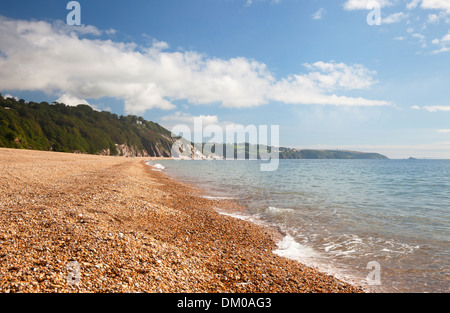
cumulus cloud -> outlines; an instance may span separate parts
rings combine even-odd
[[[450,31],[440,39],[436,38],[431,42],[435,45],[438,45],[440,48],[434,50],[433,53],[436,54],[450,51]]]
[[[443,10],[450,14],[450,1],[446,0],[422,0],[421,7],[425,9],[430,9]]]
[[[439,12],[435,13],[428,14],[428,23],[436,23],[443,19],[448,23],[449,21],[448,16],[450,13],[450,1],[446,0],[412,0],[405,6],[409,10],[420,8],[426,10],[435,10]]]
[[[6,94],[2,96],[4,97],[2,98],[6,99],[10,98],[12,99],[16,99],[14,100],[19,101],[19,98],[10,94]]]
[[[199,143],[204,142],[225,143],[223,142],[234,143],[235,137],[237,133],[246,131],[246,126],[232,122],[226,121],[220,121],[218,115],[201,115],[195,116],[191,114],[178,111],[174,114],[161,117],[161,124],[168,129],[170,129],[176,135],[183,135],[185,139]],[[253,140],[258,138],[253,138],[249,141],[256,144],[257,142]],[[253,125],[249,125],[249,126],[251,130]]]
[[[197,105],[218,104],[230,108],[239,108],[260,106],[274,100],[289,103],[341,105],[388,105],[388,102],[342,96],[337,94],[352,89],[367,88],[373,84],[375,72],[370,71],[361,65],[349,65],[331,62],[320,62],[305,65],[309,72],[290,76],[277,80],[262,62],[242,57],[226,59],[210,57],[194,51],[168,51],[169,45],[164,42],[155,40],[150,47],[142,47],[134,43],[115,42],[110,39],[102,40],[95,36],[107,33],[92,26],[70,27],[61,22],[29,21],[10,19],[0,16],[0,71],[9,75],[0,75],[0,86],[5,90],[38,90],[54,95],[63,95],[68,103],[73,103],[85,99],[98,99],[104,97],[112,97],[123,100],[126,113],[140,114],[150,109],[172,110],[176,108],[175,100],[186,100],[191,104]]]
[[[270,92],[270,98],[274,100],[287,103],[308,104],[319,104],[324,105],[328,104],[346,106],[380,106],[391,105],[388,101],[370,100],[362,98],[356,98],[343,96],[339,96],[333,93],[338,90],[358,90],[367,89],[376,82],[373,78],[375,72],[369,70],[361,65],[347,65],[343,63],[328,62],[317,62],[313,64],[305,64],[304,66],[312,72],[302,75],[293,75],[279,81],[272,85]]]
[[[111,111],[111,108],[107,106],[89,103],[86,99],[81,99],[72,95],[68,94],[61,94],[58,99],[54,100],[56,101],[54,102],[63,103],[70,106],[77,106],[81,104],[87,105],[92,107],[94,110],[99,111]]]
[[[379,5],[382,7],[390,6],[393,4],[391,0],[376,0],[378,1],[370,0],[347,0],[344,4],[344,9],[349,10],[367,10],[370,6],[371,4],[375,3]]]
[[[441,11],[437,14],[433,13],[428,14],[427,18],[427,22],[431,24],[437,24],[443,21],[448,24],[449,22],[450,24],[450,18],[449,14],[445,11]]]
[[[59,97],[59,98],[55,100],[55,102],[62,103],[63,103],[70,106],[76,106],[80,104],[89,105],[91,105],[84,99],[80,99],[71,95],[67,94],[64,94]]]

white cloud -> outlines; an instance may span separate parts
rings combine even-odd
[[[427,22],[430,23],[438,23],[440,19],[438,15],[436,14],[428,14],[427,18]]]
[[[58,32],[62,34],[72,34],[83,35],[100,36],[104,34],[109,35],[114,35],[116,32],[116,30],[111,28],[112,29],[106,30],[101,30],[96,27],[92,25],[82,25],[75,27],[71,26],[64,22],[60,20],[56,20],[54,23],[55,29]]]
[[[446,0],[422,0],[422,2],[421,7],[425,9],[432,9],[443,10],[447,12],[448,13],[450,13],[450,1]]]
[[[450,112],[450,106],[426,106],[423,108],[429,112],[439,112],[441,111],[446,112]]]
[[[111,108],[107,106],[103,105],[98,105],[89,103],[86,99],[81,99],[77,97],[73,96],[69,94],[64,94],[60,96],[59,97],[59,98],[55,100],[55,102],[62,103],[63,103],[69,106],[77,106],[81,104],[87,105],[92,107],[94,110],[99,111],[111,111]]]
[[[436,54],[448,52],[450,51],[450,47],[447,47],[445,46],[441,48],[433,51],[433,54]]]
[[[420,45],[424,49],[428,47],[427,43],[427,39],[422,33],[428,30],[429,24],[438,24],[442,22],[450,24],[450,0],[346,0],[343,6],[345,10],[372,10],[376,6],[384,9],[380,12],[383,17],[380,24],[388,25],[405,21],[406,24],[410,25],[406,30]],[[434,54],[441,53],[450,51],[450,45],[442,44],[440,48],[428,52]],[[393,39],[398,40],[403,40],[407,37],[398,35]],[[435,45],[437,44],[435,39],[433,43]],[[392,12],[394,10],[398,11],[396,13]],[[423,17],[425,11],[426,17]],[[406,6],[401,8],[404,4]]]
[[[416,8],[420,5],[421,9],[429,9],[442,10],[448,12],[446,13],[450,13],[450,1],[446,0],[411,0],[406,6],[407,9],[411,10]]]
[[[445,44],[448,40],[448,36],[450,36],[448,33],[447,35],[446,35],[440,39],[438,38],[433,39],[432,42],[433,44],[437,45],[441,44]]]
[[[419,33],[416,33],[412,34],[412,36],[420,40],[421,41],[425,40],[425,36]]]
[[[365,89],[377,82],[372,78],[376,73],[375,71],[371,71],[359,64],[351,65],[347,65],[343,63],[328,62],[328,63],[320,61],[313,64],[304,64],[306,68],[310,69],[312,71],[305,76],[316,82],[316,86],[326,89],[334,89],[338,88],[353,89]]]
[[[173,115],[164,116],[160,119],[165,122],[173,122],[182,123],[193,124],[195,118],[199,119],[199,117],[202,121],[203,126],[205,126],[213,124],[219,124],[219,119],[217,115],[204,115],[194,116],[188,113],[184,113],[180,111],[178,111]]]
[[[408,18],[409,15],[402,12],[398,12],[390,15],[385,18],[382,19],[382,24],[388,24],[397,23],[407,18]]]
[[[312,15],[312,17],[314,20],[318,20],[322,19],[326,11],[324,8],[320,8],[319,10]]]
[[[46,22],[13,20],[0,17],[0,48],[5,56],[0,59],[0,68],[11,75],[0,77],[0,86],[7,90],[41,90],[49,93],[67,94],[74,95],[80,99],[94,99],[107,96],[125,100],[125,110],[130,113],[141,113],[151,108],[170,109],[176,108],[171,100],[186,99],[195,104],[202,104],[218,102],[227,107],[247,107],[260,105],[266,103],[263,91],[270,85],[272,78],[264,64],[243,58],[222,59],[208,58],[196,52],[166,52],[167,43],[155,42],[150,48],[139,51],[134,43],[124,43],[105,40],[81,38],[76,34],[67,32],[68,28],[60,23],[51,24]]]
[[[14,100],[19,101],[19,98],[10,94],[6,94],[2,96],[4,97],[2,98],[6,99],[10,98],[12,99],[16,99]]]
[[[448,34],[444,36],[441,40],[441,42],[449,43],[450,41],[450,31]]]
[[[254,2],[258,1],[262,2],[263,1],[267,1],[265,0],[247,0],[245,6],[247,7],[251,6]],[[270,2],[273,4],[277,4],[281,2],[281,0],[271,0]]]
[[[434,54],[436,54],[450,51],[450,31],[440,39],[436,38],[431,42],[435,45],[439,45],[440,47],[440,48],[433,51]]]
[[[412,1],[408,3],[406,7],[409,10],[415,9],[417,7],[421,0],[410,0]]]
[[[427,23],[433,24],[437,24],[443,21],[448,24],[449,22],[450,24],[450,19],[449,12],[445,11],[441,11],[436,14],[437,13],[431,13],[427,15]]]
[[[358,64],[350,66],[343,63],[325,62],[317,62],[313,64],[305,64],[305,67],[311,70],[310,73],[302,75],[293,75],[279,81],[272,85],[270,92],[270,98],[274,100],[286,103],[309,104],[348,106],[382,106],[391,105],[388,101],[370,100],[362,98],[356,98],[336,95],[332,93],[338,90],[357,90],[366,89],[377,82],[372,78],[376,73]]]
[[[169,129],[175,134],[180,136],[182,132],[183,134],[184,138],[190,141],[198,142],[233,143],[235,142],[235,135],[240,132],[245,132],[246,126],[232,122],[226,121],[220,121],[217,115],[201,115],[195,116],[188,113],[178,111],[172,115],[162,116],[160,124]],[[256,144],[258,139],[253,136],[248,137],[250,143]],[[256,129],[255,125],[249,125],[247,129]]]
[[[423,109],[427,111],[432,113],[435,112],[450,112],[450,106],[424,106],[422,107],[415,105],[410,107],[412,108],[410,109],[414,109],[418,110]]]
[[[440,129],[436,131],[440,132],[438,133],[450,133],[450,129]]]
[[[70,106],[76,106],[80,104],[89,105],[91,105],[84,99],[80,99],[69,94],[62,94],[58,99],[54,100],[59,103],[63,103]]]
[[[424,10],[433,10],[438,11],[428,14],[427,19],[427,23],[438,23],[443,20],[447,23],[450,23],[450,0],[411,0],[406,3],[406,9],[410,11],[410,13],[400,12],[391,14],[383,19],[384,24],[396,23],[407,18],[409,23],[414,20],[418,21],[422,19],[411,10],[418,8]],[[376,4],[381,8],[398,6],[403,0],[346,0],[343,6],[345,10],[372,10]],[[386,14],[384,10],[382,14]]]
[[[391,0],[376,0],[378,1],[370,0],[347,0],[344,4],[344,9],[349,10],[367,10],[370,6],[371,4],[375,3],[379,5],[382,7],[390,6],[393,4]]]
[[[413,35],[412,33],[412,37],[418,40],[421,45],[422,48],[426,48],[427,44],[426,43],[426,37],[422,34],[418,33],[414,33]]]
[[[81,35],[95,36],[104,33],[94,27],[84,26],[76,31],[61,22],[28,21],[16,20],[0,17],[0,71],[9,75],[0,75],[0,86],[5,90],[37,90],[59,95],[68,103],[105,97],[112,97],[123,100],[126,113],[140,114],[154,108],[169,110],[176,108],[174,101],[183,99],[194,105],[218,104],[230,108],[256,107],[274,100],[289,103],[325,104],[334,105],[388,105],[388,102],[349,97],[338,94],[350,90],[369,88],[375,82],[373,78],[376,73],[360,65],[347,65],[342,63],[322,62],[305,65],[309,72],[305,74],[299,74],[276,80],[264,64],[255,60],[241,57],[226,59],[209,57],[194,51],[169,52],[167,43],[154,40],[150,47],[140,47],[134,43],[125,43],[95,38],[86,38]]]

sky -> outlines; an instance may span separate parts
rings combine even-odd
[[[194,118],[201,119],[204,126],[217,125],[224,128],[228,125],[279,125],[279,146],[307,149],[339,149],[381,153],[391,158],[450,158],[450,0],[210,0],[118,1],[114,0],[78,1],[79,8],[61,0],[31,1],[17,0],[4,2],[0,7],[0,91],[3,95],[33,101],[62,102],[68,105],[88,104],[97,110],[106,110],[120,115],[133,114],[158,123],[170,130],[177,124],[193,126]]]

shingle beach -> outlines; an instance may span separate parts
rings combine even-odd
[[[363,292],[358,288],[292,260],[281,257],[272,252],[281,236],[273,229],[217,213],[217,208],[229,210],[239,209],[236,203],[208,199],[200,196],[202,192],[191,186],[181,183],[146,165],[147,158],[128,158],[5,149],[0,149],[0,293],[30,292],[37,293],[114,293],[133,292],[156,293],[228,292],[232,293],[255,292],[276,293],[331,292]]]

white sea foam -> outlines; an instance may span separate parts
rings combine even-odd
[[[420,246],[415,246],[391,240],[386,241],[379,238],[368,237],[366,238],[362,238],[354,234],[345,234],[335,238],[327,238],[327,242],[323,244],[323,250],[335,256],[349,256],[358,257],[358,255],[374,255],[394,256],[408,253],[412,253]]]
[[[159,164],[153,164],[152,161],[148,161],[147,160],[146,165],[148,165],[156,169],[161,170],[165,169],[165,167],[163,165]]]
[[[222,215],[227,216],[238,219],[251,222],[254,224],[261,225],[265,225],[265,224],[257,215],[253,215],[251,216],[242,214],[225,212],[218,208],[215,208],[215,211]]]
[[[278,214],[291,213],[295,211],[292,209],[286,208],[268,207],[266,210],[267,213],[274,214]]]
[[[274,250],[273,253],[299,262],[307,266],[312,267],[322,272],[333,276],[343,281],[350,283],[360,284],[360,279],[343,268],[336,266],[333,262],[329,262],[326,256],[310,247],[300,244],[290,235],[286,235],[277,245],[278,249]]]
[[[304,261],[309,258],[316,257],[317,253],[311,248],[300,244],[300,243],[296,242],[294,238],[289,235],[287,235],[277,244],[278,248],[272,252],[280,256],[299,261]]]
[[[236,198],[230,197],[223,197],[207,196],[203,196],[201,197],[206,199],[213,200],[229,200],[234,199]]]
[[[344,281],[351,283],[356,281],[353,276],[347,273],[343,270],[324,260],[324,255],[310,247],[300,244],[290,235],[286,235],[281,241],[277,243],[278,249],[271,251],[276,255],[297,261],[307,266],[310,266]],[[260,216],[254,215],[250,216],[241,214],[224,212],[217,208],[215,209],[219,214],[251,222],[255,224],[268,225],[258,217]]]
[[[246,220],[249,221],[253,219],[251,217],[238,214],[234,213],[228,213],[221,211],[220,212],[217,208],[216,210],[217,212],[222,215],[228,216],[239,219],[244,220]]]

